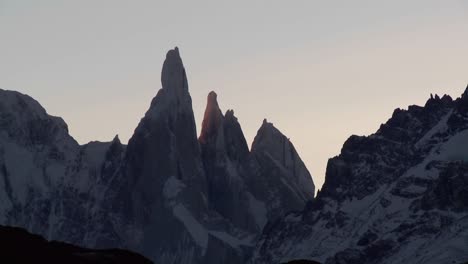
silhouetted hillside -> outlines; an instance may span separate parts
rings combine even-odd
[[[23,229],[20,228],[0,226],[0,263],[56,263],[79,264],[122,264],[126,263],[137,264],[149,264],[153,262],[140,255],[128,251],[116,249],[104,250],[93,250],[74,246],[70,244],[52,241],[51,243],[40,236],[31,234]]]

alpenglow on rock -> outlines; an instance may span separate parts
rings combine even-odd
[[[254,234],[260,232],[268,221],[273,221],[288,212],[296,210],[302,210],[307,202],[313,199],[314,186],[310,175],[289,141],[275,128],[270,124],[269,131],[264,131],[264,125],[260,130],[256,140],[259,144],[254,143],[254,147],[249,151],[244,135],[233,110],[228,110],[224,117],[218,105],[216,92],[209,92],[201,133],[199,140],[201,145],[203,161],[208,182],[208,199],[211,207],[238,228],[245,230]],[[284,143],[284,149],[261,147],[269,144],[262,136],[270,131]],[[284,159],[275,160],[279,157],[284,157]],[[301,161],[297,163],[291,162],[296,160]],[[309,177],[304,180],[300,177]]]
[[[20,93],[0,90],[0,224],[18,226],[51,240],[57,240],[93,248],[124,248],[138,252],[158,263],[178,263],[197,264],[224,263],[239,264],[247,261],[266,223],[277,219],[287,212],[302,209],[313,196],[314,188],[309,173],[301,170],[297,155],[286,143],[288,154],[275,152],[280,149],[269,149],[263,154],[258,150],[250,152],[240,125],[231,109],[223,115],[218,105],[215,92],[210,93],[201,134],[198,139],[185,69],[177,47],[167,53],[161,73],[161,87],[127,145],[122,144],[117,136],[110,142],[92,142],[80,146],[68,133],[67,126],[62,119],[50,116],[34,99]],[[305,174],[309,175],[309,190],[297,184]],[[287,159],[275,162],[262,155],[277,158],[284,155]]]

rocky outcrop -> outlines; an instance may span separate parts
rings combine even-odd
[[[264,120],[262,126],[258,131],[253,143],[251,152],[253,163],[257,168],[259,176],[249,178],[249,185],[254,187],[260,187],[264,190],[257,189],[253,192],[260,193],[264,197],[260,200],[265,200],[269,207],[269,219],[274,219],[292,210],[302,210],[307,202],[312,200],[315,189],[311,176],[289,139],[270,123]]]
[[[396,109],[392,116],[376,133],[369,136],[351,136],[344,144],[340,155],[329,160],[327,168],[325,184],[315,200],[309,204],[304,212],[291,214],[269,226],[265,231],[255,250],[251,263],[272,263],[296,258],[314,259],[324,263],[458,263],[468,260],[468,228],[468,211],[464,202],[468,154],[464,147],[468,142],[468,111],[464,97],[453,100],[448,96],[437,96],[431,96],[424,107],[411,106],[406,110]]]
[[[211,208],[227,219],[234,225],[239,228],[255,233],[261,232],[261,227],[256,226],[255,217],[249,209],[251,199],[255,199],[250,192],[244,181],[246,171],[245,167],[249,151],[242,131],[239,124],[232,111],[228,119],[222,114],[217,101],[217,94],[213,91],[209,93],[201,133],[199,139],[202,151],[203,162],[208,182],[208,200]]]
[[[238,227],[258,235],[268,221],[273,221],[284,214],[292,210],[302,210],[307,202],[313,199],[314,187],[311,176],[300,159],[291,142],[275,128],[270,123],[264,122],[253,144],[252,151],[249,152],[244,136],[233,110],[228,110],[224,117],[218,105],[216,92],[209,92],[201,134],[199,139],[202,149],[202,155],[209,185],[209,200],[214,209]]]
[[[168,52],[163,67],[161,77],[162,87],[152,102],[150,107],[145,116],[141,121],[130,140],[126,150],[124,166],[121,178],[125,179],[120,187],[121,191],[117,203],[122,200],[127,202],[120,209],[124,219],[129,219],[128,224],[142,236],[132,241],[133,234],[129,232],[127,240],[133,242],[128,246],[149,257],[163,263],[201,263],[204,258],[210,258],[209,246],[218,243],[210,238],[209,230],[211,225],[210,220],[216,217],[209,210],[207,200],[208,194],[206,177],[201,158],[200,148],[198,143],[192,106],[184,67],[177,48]]]

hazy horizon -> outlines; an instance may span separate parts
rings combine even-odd
[[[222,112],[233,108],[244,131],[249,147],[264,117],[271,122],[291,140],[311,173],[318,190],[323,183],[327,159],[339,154],[342,145],[351,134],[369,135],[390,117],[395,108],[405,108],[412,104],[423,105],[431,93],[448,94],[454,98],[462,94],[468,82],[466,66],[468,35],[468,1],[426,1],[379,3],[364,1],[342,4],[301,1],[290,4],[277,2],[231,3],[208,2],[180,4],[144,1],[125,2],[121,1],[84,1],[69,3],[58,1],[16,1],[0,0],[0,57],[0,88],[26,93],[39,101],[49,114],[63,117],[72,135],[81,145],[93,140],[110,141],[117,134],[126,143],[159,89],[161,68],[167,50],[178,46],[187,72],[198,133],[200,129],[208,91],[216,91]]]

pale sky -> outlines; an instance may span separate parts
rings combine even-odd
[[[318,189],[323,184],[327,159],[338,155],[345,140],[352,134],[369,135],[390,117],[395,108],[406,108],[411,104],[423,105],[430,93],[447,94],[458,98],[468,82],[468,0],[442,1],[425,0],[421,1],[207,1],[132,1],[0,0],[0,88],[19,91],[35,98],[53,115],[62,116],[68,124],[71,135],[82,144],[92,140],[109,141],[118,133],[123,142],[127,141],[159,88],[161,67],[166,51],[178,45],[186,68],[198,129],[201,125],[207,95],[210,90],[217,91],[221,110],[234,109],[250,145],[262,121],[265,117],[290,138],[310,171]]]

